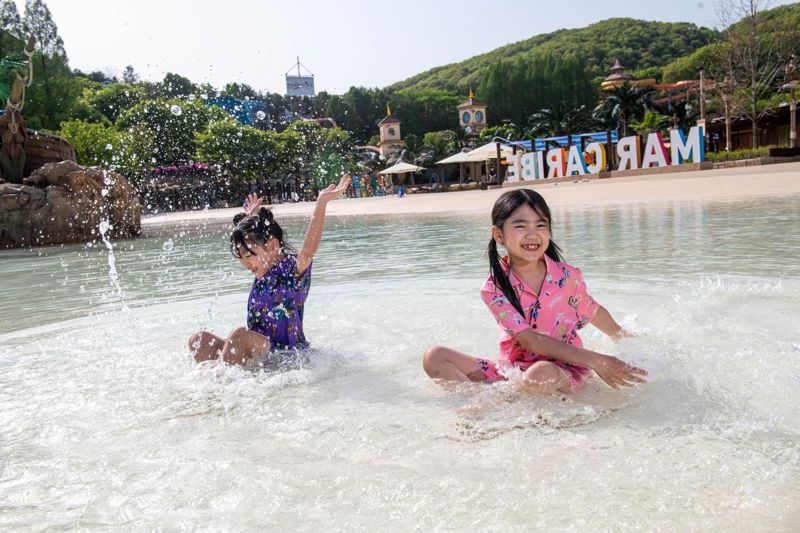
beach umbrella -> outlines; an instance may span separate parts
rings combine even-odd
[[[469,152],[459,152],[435,163],[438,164],[442,164],[461,163],[468,162],[471,160],[467,157],[469,156]]]
[[[497,158],[497,142],[490,142],[471,151],[466,154],[467,158],[466,162],[477,162]],[[512,155],[513,151],[512,147],[506,145],[500,144],[501,157],[507,157]]]
[[[475,162],[480,162],[491,159],[497,159],[497,142],[490,142],[471,151],[467,152],[461,152],[457,153],[437,162],[436,164],[466,163]],[[501,144],[501,157],[507,157],[513,155],[513,149],[509,146]]]
[[[391,166],[378,172],[380,174],[400,174],[410,172],[415,172],[424,170],[426,168],[415,165],[401,161],[398,162]]]

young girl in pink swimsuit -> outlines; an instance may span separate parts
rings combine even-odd
[[[432,346],[423,355],[423,368],[430,377],[454,381],[495,381],[507,379],[515,367],[522,371],[521,385],[526,391],[545,393],[576,391],[595,373],[613,388],[644,382],[645,371],[629,365],[615,357],[584,349],[577,331],[590,323],[614,339],[626,336],[625,332],[606,310],[589,295],[580,270],[562,261],[560,249],[551,239],[551,215],[544,198],[533,190],[519,189],[503,194],[495,203],[492,213],[492,238],[489,244],[490,273],[481,291],[482,298],[500,326],[500,353],[498,361],[475,357],[441,346]],[[496,245],[501,244],[509,254],[501,259]]]

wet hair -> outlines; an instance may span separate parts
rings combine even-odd
[[[256,254],[250,245],[254,243],[262,245],[273,239],[277,239],[282,251],[290,249],[284,241],[284,231],[274,219],[272,211],[262,206],[257,214],[249,215],[242,213],[237,214],[233,219],[234,229],[230,238],[231,253],[237,258],[241,258],[243,249],[252,254]]]
[[[518,189],[504,193],[498,198],[492,210],[492,225],[500,229],[516,209],[523,205],[527,205],[546,220],[549,230],[552,237],[552,220],[550,211],[543,197],[538,193],[529,189]],[[511,284],[508,276],[502,267],[496,241],[492,238],[488,246],[488,252],[490,267],[490,275],[494,284],[499,287],[508,300],[520,314],[525,316],[518,297]],[[545,254],[555,261],[562,262],[561,250],[555,242],[551,239]]]

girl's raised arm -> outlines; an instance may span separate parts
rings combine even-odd
[[[329,201],[342,195],[348,186],[350,179],[350,175],[344,175],[336,185],[332,184],[320,191],[318,197],[314,211],[311,218],[303,244],[298,253],[297,258],[297,272],[298,276],[304,273],[311,263],[320,243],[324,227],[326,206]]]

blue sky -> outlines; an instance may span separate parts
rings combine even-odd
[[[468,58],[503,45],[562,28],[577,28],[614,16],[666,21],[685,21],[712,28],[718,25],[714,1],[674,0],[663,2],[605,0],[558,2],[512,0],[503,2],[435,0],[371,1],[257,1],[119,0],[46,0],[66,46],[71,66],[85,71],[98,70],[117,74],[129,63],[144,79],[160,80],[166,72],[176,72],[198,82],[207,82],[219,88],[229,81],[242,81],[261,91],[284,92],[284,75],[295,62],[295,55],[315,74],[316,89],[341,94],[351,86],[382,87],[428,69]],[[791,2],[774,1],[772,6]],[[17,0],[21,12],[23,1]]]

